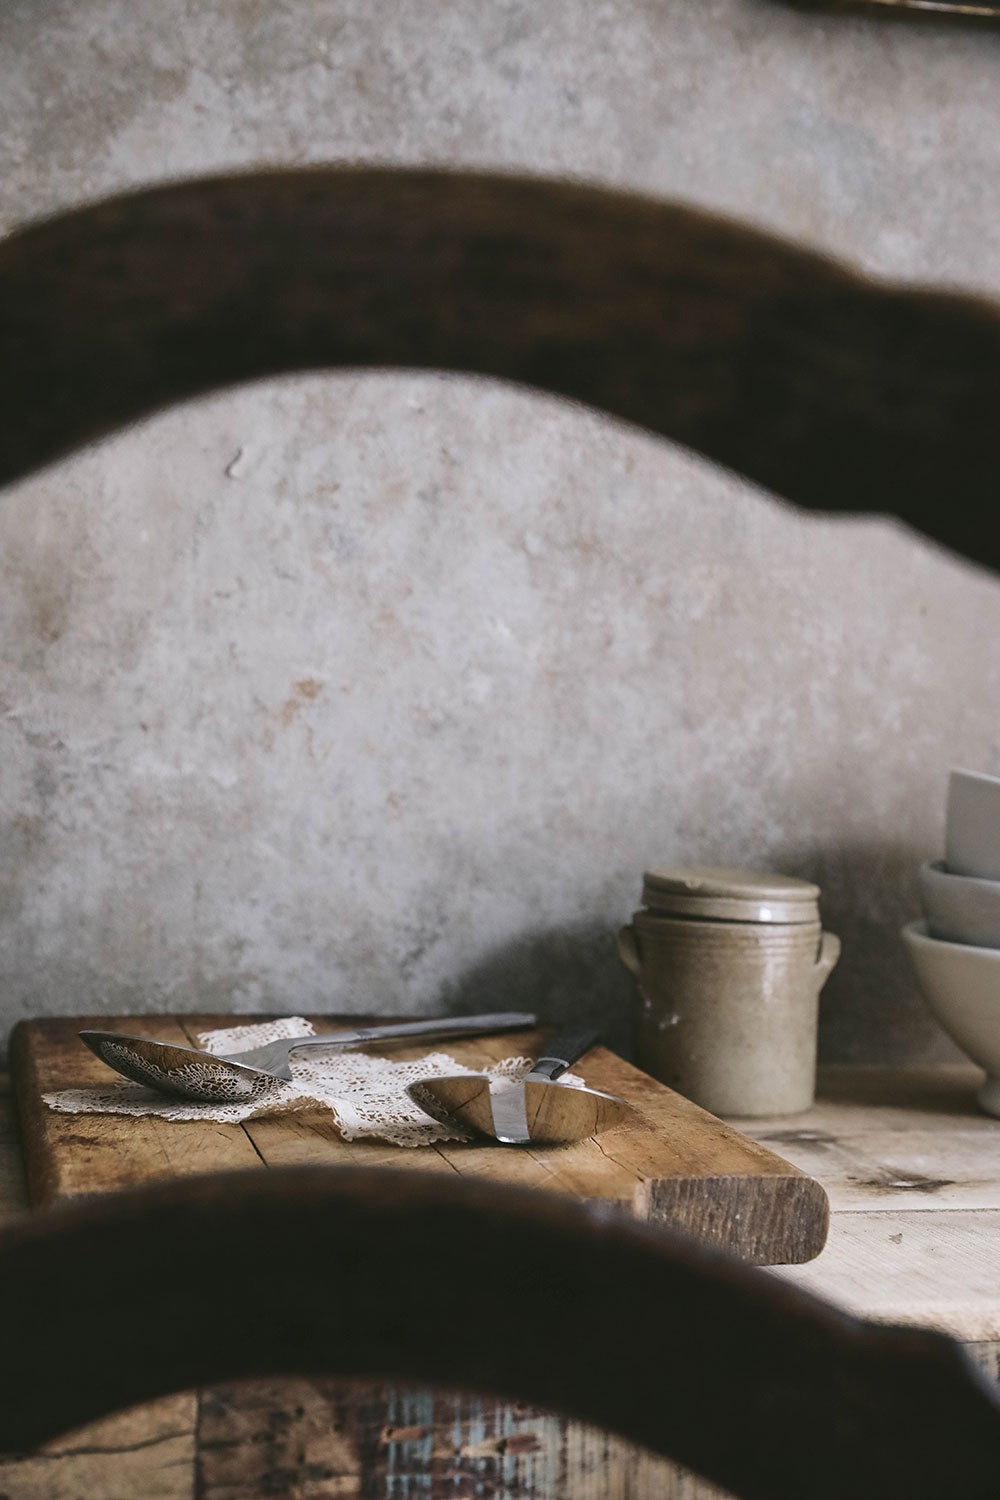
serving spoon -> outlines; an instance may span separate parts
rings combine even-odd
[[[601,1091],[555,1081],[600,1039],[597,1031],[566,1031],[554,1039],[524,1078],[517,1080],[470,1075],[458,1075],[422,1080],[407,1087],[411,1099],[438,1121],[455,1121],[503,1144],[555,1144],[572,1142],[592,1136],[622,1121],[628,1108],[624,1100]]]
[[[434,1018],[343,1030],[332,1033],[277,1040],[239,1053],[216,1055],[188,1046],[110,1032],[87,1030],[78,1033],[83,1041],[104,1063],[124,1076],[166,1094],[209,1103],[240,1103],[260,1098],[292,1078],[289,1056],[293,1049],[318,1046],[345,1048],[353,1045],[416,1037],[462,1037],[533,1028],[537,1023],[536,1015],[528,1013],[499,1013],[473,1016]]]

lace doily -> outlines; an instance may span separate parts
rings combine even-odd
[[[268,1093],[240,1103],[201,1103],[167,1096],[132,1082],[110,1083],[102,1088],[73,1089],[42,1095],[46,1105],[58,1112],[74,1114],[109,1114],[232,1123],[317,1106],[328,1108],[343,1139],[371,1138],[399,1146],[414,1147],[444,1141],[468,1141],[473,1137],[460,1126],[436,1121],[413,1103],[405,1092],[408,1085],[432,1077],[475,1074],[497,1079],[518,1079],[530,1069],[530,1059],[512,1056],[486,1069],[472,1070],[441,1051],[414,1061],[396,1062],[355,1050],[315,1047],[291,1054],[292,1082],[277,1081]],[[293,1017],[199,1034],[199,1042],[208,1054],[229,1054],[254,1048],[275,1040],[309,1036],[315,1030],[305,1018]],[[582,1087],[583,1080],[568,1072],[559,1081]]]

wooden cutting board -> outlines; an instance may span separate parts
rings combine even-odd
[[[250,1016],[182,1015],[167,1017],[83,1017],[29,1020],[18,1023],[11,1038],[11,1065],[21,1121],[30,1196],[35,1206],[188,1174],[306,1164],[391,1166],[466,1174],[620,1204],[650,1222],[671,1224],[760,1264],[799,1263],[816,1257],[825,1243],[829,1212],[826,1194],[817,1181],[604,1048],[594,1048],[573,1068],[590,1086],[623,1097],[631,1107],[626,1122],[594,1139],[557,1147],[505,1148],[492,1143],[409,1148],[341,1139],[328,1111],[316,1108],[235,1125],[102,1115],[66,1115],[50,1110],[41,1096],[60,1089],[104,1085],[113,1075],[77,1038],[84,1027],[113,1030],[196,1046],[198,1032],[248,1022]],[[468,1040],[385,1047],[381,1054],[401,1061],[441,1049],[473,1068],[513,1055],[537,1055],[548,1032],[532,1031]],[[368,1021],[368,1017],[311,1017],[318,1032]]]

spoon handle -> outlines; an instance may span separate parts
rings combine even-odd
[[[549,1043],[545,1053],[537,1058],[528,1077],[553,1081],[563,1074],[569,1067],[599,1041],[599,1033],[596,1029],[576,1030],[561,1032]]]
[[[290,1051],[305,1046],[337,1044],[343,1046],[359,1043],[429,1036],[454,1037],[532,1028],[537,1025],[537,1017],[531,1013],[512,1013],[508,1012],[462,1017],[425,1018],[407,1022],[386,1024],[294,1039],[289,1046]]]

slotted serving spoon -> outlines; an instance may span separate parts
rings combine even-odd
[[[107,1065],[124,1076],[167,1094],[210,1103],[238,1103],[257,1099],[292,1077],[289,1060],[290,1051],[317,1046],[342,1048],[360,1044],[421,1037],[454,1038],[534,1028],[538,1019],[531,1013],[498,1013],[474,1016],[433,1018],[337,1031],[329,1034],[279,1040],[236,1054],[214,1055],[192,1047],[116,1033],[88,1030],[79,1032],[81,1039]]]
[[[628,1109],[626,1102],[615,1096],[588,1088],[555,1081],[600,1039],[597,1031],[566,1031],[553,1039],[525,1077],[517,1081],[473,1075],[459,1075],[421,1080],[406,1089],[412,1100],[437,1120],[454,1120],[480,1134],[506,1144],[563,1144],[590,1137],[622,1121]]]

